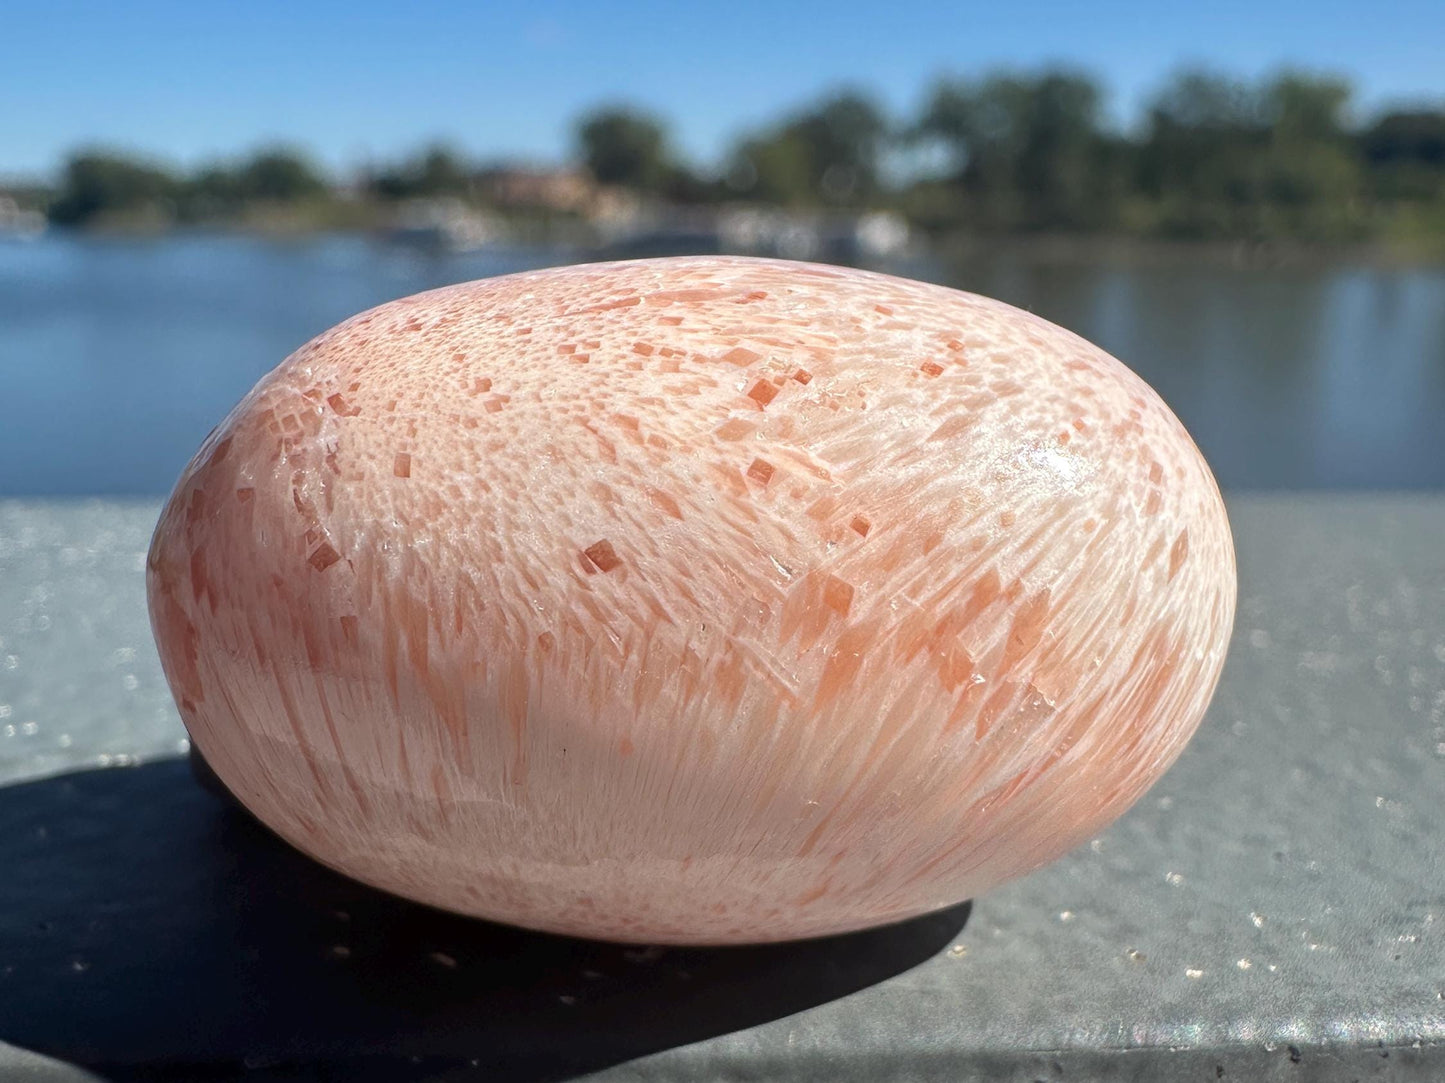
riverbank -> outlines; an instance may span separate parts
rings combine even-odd
[[[234,236],[293,239],[342,234],[447,251],[475,251],[498,247],[566,248],[580,259],[631,258],[692,253],[752,254],[849,263],[918,259],[949,265],[999,261],[1029,266],[1138,268],[1191,266],[1246,269],[1314,268],[1324,265],[1380,268],[1445,266],[1445,235],[1404,230],[1389,238],[1350,244],[1324,244],[1282,240],[1179,240],[1104,233],[951,234],[925,237],[892,214],[828,215],[752,207],[656,210],[599,221],[565,213],[504,213],[449,201],[421,201],[400,205],[329,199],[301,203],[257,204],[236,217],[184,224],[149,214],[108,216],[82,229],[49,227],[51,235],[126,239],[179,237]],[[31,214],[11,236],[35,237],[45,229],[44,221]]]
[[[935,257],[949,263],[1005,260],[1022,264],[1073,268],[1104,267],[1143,269],[1188,266],[1258,270],[1331,267],[1390,268],[1445,267],[1445,237],[1347,244],[1311,244],[1287,241],[1196,241],[1153,239],[1115,235],[1032,235],[987,236],[953,236],[931,246]]]

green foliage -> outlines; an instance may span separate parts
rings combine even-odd
[[[59,193],[49,210],[51,220],[60,224],[85,224],[103,213],[166,213],[179,192],[179,183],[175,176],[161,168],[106,151],[90,151],[73,155],[66,164]]]
[[[645,192],[653,192],[661,188],[675,168],[668,148],[665,128],[659,120],[643,112],[624,107],[610,107],[595,111],[582,118],[577,127],[576,136],[580,158],[595,179],[602,184],[629,187]]]
[[[1334,77],[1318,77],[1286,70],[1265,86],[1262,102],[1265,123],[1269,125],[1275,137],[1286,141],[1343,143],[1347,141],[1346,126],[1346,110],[1353,92],[1347,81]]]
[[[328,184],[302,155],[282,148],[267,148],[232,166],[212,164],[187,176],[113,152],[93,151],[72,156],[65,167],[58,192],[48,211],[52,222],[64,225],[89,225],[118,220],[198,221],[235,215],[251,203],[288,203],[329,196]]]
[[[1416,252],[1445,250],[1445,110],[1391,111],[1360,125],[1352,113],[1352,88],[1339,77],[1286,70],[1264,80],[1244,81],[1206,70],[1181,70],[1155,93],[1136,132],[1111,131],[1104,119],[1105,89],[1089,75],[1065,68],[940,80],[910,123],[895,126],[870,96],[856,90],[838,91],[738,140],[713,180],[678,161],[661,118],[624,106],[603,107],[582,117],[575,130],[575,158],[599,185],[630,189],[645,200],[685,204],[752,201],[800,209],[894,209],[926,233],[1098,232],[1186,239],[1350,241],[1375,239]],[[416,198],[480,199],[486,189],[473,162],[440,143],[364,177],[361,201],[338,199],[322,174],[297,151],[273,147],[181,175],[154,163],[99,149],[78,153],[67,162],[48,209],[54,223],[70,225],[258,220],[344,223],[382,218],[389,201]]]
[[[732,187],[741,194],[765,202],[795,206],[817,203],[842,206],[861,206],[874,201],[880,190],[880,167],[890,128],[880,110],[868,99],[855,91],[835,94],[776,128],[746,139],[733,154],[728,176]]]
[[[241,200],[251,200],[285,202],[314,197],[323,194],[327,189],[326,183],[308,160],[296,152],[283,148],[262,150],[242,164],[235,176],[236,187]]]
[[[1357,145],[1346,125],[1351,89],[1343,80],[1287,71],[1255,87],[1206,72],[1188,71],[1178,74],[1156,97],[1149,111],[1149,127],[1139,149],[1138,190],[1156,204],[1158,232],[1184,238],[1290,238],[1320,241],[1344,241],[1362,237],[1367,224],[1361,203],[1361,167]]]
[[[1102,91],[1088,76],[1060,70],[1033,77],[997,75],[978,82],[944,81],[934,90],[912,134],[915,139],[934,139],[947,148],[956,166],[961,223],[972,222],[984,228],[1075,229],[1101,225],[1118,186],[1110,183],[1109,170],[1119,166],[1119,147],[1104,138],[1098,125]]]
[[[1445,112],[1412,111],[1387,113],[1362,132],[1359,140],[1372,194],[1376,199],[1387,202],[1408,202],[1445,204]]]
[[[387,200],[426,197],[460,197],[470,195],[474,186],[474,169],[453,149],[443,144],[435,144],[416,156],[396,166],[388,167],[368,180],[367,187],[375,195]]]

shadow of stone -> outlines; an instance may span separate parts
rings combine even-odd
[[[179,758],[137,767],[90,771],[0,788],[0,1040],[99,1071],[110,1078],[226,1078],[244,1071],[250,1080],[326,1077],[361,1079],[477,1078],[538,1081],[566,1078],[661,1050],[740,1030],[835,999],[901,973],[949,945],[967,920],[969,904],[867,932],[780,945],[719,949],[645,949],[539,934],[452,915],[386,895],[327,870],[277,839],[241,810],[208,797]]]

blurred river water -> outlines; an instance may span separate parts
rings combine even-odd
[[[257,379],[308,338],[354,313],[393,298],[455,282],[597,257],[561,249],[514,248],[451,254],[343,235],[292,240],[202,235],[134,240],[49,235],[32,241],[0,241],[0,495],[165,494],[200,441]],[[1226,489],[1445,488],[1445,268],[1386,268],[1323,264],[1281,270],[1241,269],[1179,259],[1162,266],[1051,264],[1011,253],[1003,249],[956,265],[919,259],[879,269],[947,283],[1033,310],[1099,344],[1148,380],[1187,425]]]

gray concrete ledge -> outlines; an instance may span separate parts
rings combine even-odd
[[[143,559],[156,503],[0,502],[0,1044],[0,1076],[59,1080],[70,1063],[116,1078],[132,1075],[294,1077],[330,1068],[349,1078],[557,1078],[597,1072],[609,1079],[1445,1079],[1445,498],[1429,496],[1251,496],[1230,501],[1242,573],[1238,626],[1225,677],[1203,729],[1172,772],[1112,829],[1056,864],[960,909],[914,925],[782,951],[633,953],[465,921],[385,898],[316,868],[195,786],[178,756],[186,746],[149,637],[143,595]]]

